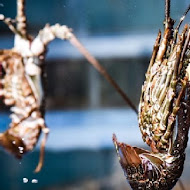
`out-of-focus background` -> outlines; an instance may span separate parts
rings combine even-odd
[[[35,150],[24,157],[22,161],[16,160],[1,149],[0,156],[0,171],[1,190],[7,190],[55,190],[121,190],[130,189],[128,185],[118,162],[112,142],[112,133],[116,133],[120,141],[133,145],[144,147],[138,127],[137,116],[103,77],[99,75],[77,50],[70,45],[68,41],[55,40],[49,46],[46,59],[48,84],[47,109],[46,120],[51,132],[47,143],[44,167],[39,174],[33,174],[33,170],[38,162],[39,152],[39,145]],[[69,26],[83,44],[99,61],[107,70],[127,94],[135,105],[138,106],[141,88],[149,61],[156,36],[159,29],[163,30],[164,8],[164,0],[77,0],[26,0],[26,8],[28,20],[28,31],[35,36],[47,23],[52,24],[58,23]],[[3,23],[0,23],[0,49],[13,48],[14,36]],[[16,14],[16,0],[0,0],[0,14],[14,18]],[[177,22],[189,3],[189,0],[172,0],[171,15]],[[0,126],[1,132],[7,128],[10,121],[8,117],[9,113],[6,109],[1,108],[0,119]],[[182,179],[188,190],[189,167],[190,163],[188,153]],[[24,178],[28,179],[27,183],[22,182]],[[190,16],[187,16],[186,22],[190,21]],[[37,179],[36,183],[32,183],[33,179]],[[178,184],[174,190],[178,190]]]

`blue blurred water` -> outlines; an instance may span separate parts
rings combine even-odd
[[[93,110],[59,111],[55,111],[47,112],[46,117],[47,124],[51,131],[49,139],[47,145],[47,147],[55,150],[71,148],[97,148],[112,147],[112,134],[115,133],[118,135],[119,139],[135,145],[142,143],[141,136],[140,132],[139,132],[136,114],[130,110],[124,109],[104,109],[102,110]]]

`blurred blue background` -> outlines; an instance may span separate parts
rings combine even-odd
[[[33,170],[38,162],[39,146],[31,153],[25,156],[22,161],[16,160],[2,150],[0,156],[0,169],[1,189],[20,190],[37,190],[107,190],[120,190],[129,188],[118,162],[112,142],[112,133],[116,133],[119,139],[129,144],[144,147],[138,127],[137,116],[99,73],[93,69],[79,52],[66,41],[54,40],[49,46],[46,58],[48,82],[47,110],[46,119],[51,132],[48,139],[44,166],[40,174],[33,174]],[[141,88],[149,61],[156,36],[159,29],[163,30],[164,8],[164,0],[79,0],[45,0],[26,0],[26,10],[28,21],[28,32],[35,36],[47,23],[52,24],[59,23],[72,28],[74,33],[83,44],[100,62],[107,70],[127,94],[135,105],[138,106]],[[0,23],[0,49],[12,48],[14,44],[14,36],[3,23]],[[0,0],[0,12],[6,16],[14,18],[16,14],[16,0]],[[178,20],[190,2],[186,0],[172,0],[171,17]],[[5,130],[10,122],[7,109],[1,107],[0,124],[1,131]],[[188,188],[187,180],[189,176],[188,168],[190,164],[187,157],[184,173],[182,179]],[[37,179],[39,183],[33,184],[31,179]],[[23,178],[27,178],[29,183],[23,183]],[[186,17],[185,23],[190,21],[190,16]]]

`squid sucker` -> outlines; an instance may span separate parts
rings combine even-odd
[[[159,32],[154,46],[152,55],[148,69],[146,74],[146,78],[142,87],[142,91],[139,106],[138,118],[139,126],[144,142],[150,147],[150,151],[145,150],[137,147],[133,147],[127,144],[118,142],[116,136],[113,134],[113,141],[116,148],[116,151],[125,176],[133,190],[153,190],[157,189],[162,190],[169,190],[173,188],[183,172],[183,167],[185,159],[185,150],[187,146],[190,121],[190,42],[190,25],[185,25],[181,33],[179,35],[179,30],[184,19],[190,8],[190,5],[180,20],[179,24],[174,29],[174,22],[170,17],[170,1],[166,0],[165,7],[165,18],[164,25],[165,27],[163,37],[160,30]]]

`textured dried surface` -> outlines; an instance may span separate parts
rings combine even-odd
[[[166,29],[162,40],[159,46],[158,42],[161,34],[159,32],[158,38],[155,45],[158,49],[156,57],[151,60],[152,62],[146,74],[146,79],[142,88],[142,93],[140,102],[139,107],[139,124],[144,140],[147,144],[152,146],[153,150],[165,151],[167,152],[173,141],[173,135],[176,116],[177,112],[179,108],[184,89],[188,80],[188,76],[183,73],[187,66],[186,61],[189,58],[185,57],[184,59],[182,52],[186,50],[185,41],[188,37],[189,33],[186,26],[183,32],[179,37],[178,41],[175,45],[171,46],[169,45],[174,43],[174,40],[169,31]],[[179,84],[183,87],[177,96],[176,92],[176,85]],[[179,66],[183,66],[180,69]]]
[[[12,121],[9,127],[10,127],[5,133],[1,134],[1,141],[2,145],[15,155],[17,157],[21,157],[26,152],[33,149],[33,148],[37,142],[41,129],[45,127],[45,124],[40,112],[40,105],[38,99],[38,93],[36,97],[34,91],[35,89],[35,85],[31,86],[30,84],[33,84],[32,78],[26,73],[22,56],[15,52],[11,50],[4,50],[0,52],[0,62],[2,66],[3,76],[1,76],[1,87],[0,92],[3,98],[5,105],[12,106],[11,109],[12,112],[11,117]]]
[[[170,1],[166,0],[166,11],[165,30],[162,38],[160,30],[154,46],[154,47],[148,70],[146,74],[146,79],[142,88],[142,92],[139,107],[139,113],[138,118],[140,130],[144,141],[150,146],[151,151],[148,151],[122,143],[118,142],[115,135],[113,137],[113,141],[116,148],[120,163],[124,171],[124,173],[131,186],[134,190],[140,189],[145,190],[153,190],[157,189],[164,190],[169,190],[173,188],[182,174],[185,157],[185,150],[187,145],[190,120],[190,69],[190,56],[189,52],[190,26],[186,25],[185,26],[181,34],[178,34],[178,30],[181,23],[185,16],[181,18],[181,20],[177,27],[173,29],[174,22],[169,16],[169,7]],[[190,8],[190,5],[189,7],[184,15],[186,15]]]

